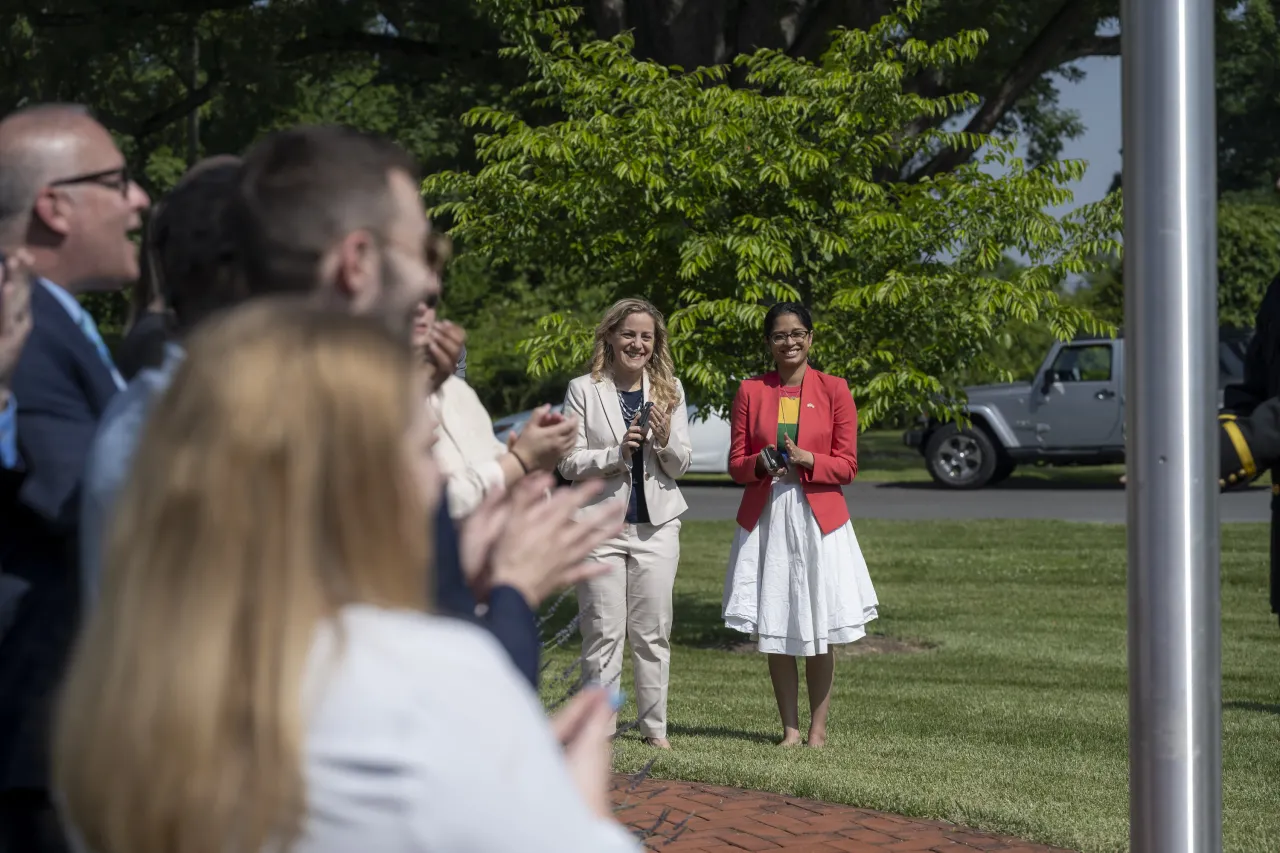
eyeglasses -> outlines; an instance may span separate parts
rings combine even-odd
[[[84,174],[52,181],[48,185],[49,187],[68,186],[84,184],[94,184],[119,191],[126,198],[133,183],[128,165],[102,171]]]
[[[452,240],[446,233],[430,232],[427,237],[424,244],[424,259],[429,268],[440,274],[452,255]]]
[[[771,335],[770,340],[773,345],[782,345],[789,341],[798,343],[803,341],[809,336],[810,331],[801,329],[803,330],[794,330],[789,333],[782,332]]]

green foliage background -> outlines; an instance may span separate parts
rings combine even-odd
[[[982,30],[926,42],[907,36],[922,4],[907,1],[867,31],[841,30],[815,64],[767,49],[688,74],[635,58],[628,35],[605,41],[575,35],[576,11],[551,2],[531,17],[526,4],[491,0],[513,44],[505,54],[528,63],[532,83],[522,90],[561,118],[533,126],[512,110],[479,106],[465,117],[477,130],[479,170],[442,172],[426,180],[425,192],[464,247],[495,264],[539,269],[565,306],[540,322],[541,333],[525,341],[535,375],[574,368],[585,360],[595,315],[575,307],[583,281],[603,289],[608,299],[644,295],[667,314],[677,366],[693,399],[724,412],[740,378],[768,368],[760,324],[768,306],[778,300],[803,300],[815,313],[814,359],[820,368],[850,379],[863,423],[874,423],[907,406],[951,412],[962,370],[996,372],[992,343],[1008,322],[1039,323],[1059,336],[1101,328],[1087,311],[1060,297],[1061,282],[1099,267],[1118,249],[1119,197],[1057,219],[1042,211],[1071,200],[1065,185],[1083,175],[1083,163],[1048,162],[1031,169],[1012,155],[1012,144],[992,137],[914,127],[956,114],[976,103],[971,94],[929,99],[905,90],[904,81],[922,73],[972,62],[986,39]],[[922,180],[892,178],[907,164],[945,149],[983,149],[973,161]],[[1001,277],[995,272],[1010,251],[1031,261]]]
[[[517,116],[531,128],[543,128],[567,117],[551,92],[520,88],[530,80],[529,55],[500,53],[522,42],[510,32],[528,28],[530,11],[548,4],[467,0],[444,4],[428,0],[182,0],[131,0],[95,5],[73,0],[16,0],[0,8],[0,113],[31,102],[58,100],[89,103],[113,132],[149,192],[158,197],[175,181],[194,156],[241,151],[266,130],[301,121],[340,121],[384,132],[408,147],[429,171],[477,172],[474,130],[463,121],[478,106]],[[909,159],[882,159],[867,180],[882,186],[913,182],[943,161],[969,163],[970,148],[947,149],[932,132],[944,127],[1017,135],[1029,143],[1029,165],[1050,163],[1084,128],[1079,115],[1060,106],[1059,91],[1083,76],[1080,58],[1118,55],[1115,0],[924,0],[891,37],[935,46],[969,27],[982,26],[981,50],[960,40],[964,55],[913,64],[908,51],[882,69],[900,75],[900,95],[968,106],[971,92],[999,109],[924,111],[895,130]],[[1264,286],[1277,269],[1274,210],[1272,183],[1279,170],[1276,79],[1280,37],[1273,0],[1217,0],[1219,179],[1224,190],[1221,309],[1224,322],[1247,325]],[[569,356],[534,361],[543,376],[529,377],[518,345],[547,311],[588,322],[618,289],[618,281],[585,264],[571,274],[536,257],[507,262],[489,258],[481,240],[460,241],[480,258],[460,261],[450,277],[449,312],[472,330],[470,372],[495,414],[559,396],[561,385],[580,366]],[[1025,372],[1051,337],[1056,300],[1118,322],[1122,305],[1119,273],[1105,268],[1083,273],[1092,290],[1066,295],[1060,282],[1033,282],[1013,304],[961,302],[957,313],[979,317],[977,355],[948,344],[916,359],[921,376],[876,354],[922,351],[901,323],[851,341],[850,311],[832,313],[833,342],[862,360],[819,354],[884,400],[910,401],[933,385],[989,381]],[[835,4],[798,0],[787,7],[803,25],[798,36],[753,6],[752,37],[775,48],[768,73],[778,73],[785,60],[817,60],[832,42],[821,34],[843,24],[866,30],[876,21],[875,4]],[[722,45],[721,53],[690,53],[692,64],[727,62],[729,88],[748,89],[749,63],[762,61],[745,41],[728,39],[668,15],[622,22],[636,31],[636,54],[662,61],[681,45]],[[584,18],[562,27],[576,45],[613,32],[595,3]],[[92,309],[108,329],[123,322],[126,310],[120,297],[94,296]],[[961,291],[965,272],[931,294],[939,306]],[[774,293],[805,288],[766,269]],[[744,369],[761,364],[760,351],[739,343]],[[679,281],[668,306],[678,310],[687,281]],[[704,329],[698,352],[721,346]],[[946,354],[955,357],[954,376],[940,377]],[[901,281],[882,294],[870,300],[901,298]],[[714,367],[718,360],[699,353],[692,364]],[[892,377],[879,390],[868,385],[879,376]],[[655,8],[673,9],[676,0],[655,0]],[[715,323],[717,315],[702,315],[693,325]],[[918,304],[922,290],[898,305]],[[857,249],[845,266],[858,267]],[[821,259],[824,271],[840,266]]]

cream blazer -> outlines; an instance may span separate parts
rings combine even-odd
[[[626,502],[632,486],[631,467],[621,456],[621,442],[626,430],[616,387],[610,378],[604,378],[597,384],[589,374],[575,379],[568,385],[564,413],[578,416],[579,424],[575,447],[559,464],[560,473],[570,481],[601,478],[606,484],[594,503],[620,498]],[[642,446],[645,480],[643,487],[651,524],[660,525],[679,517],[688,507],[676,482],[690,467],[692,454],[686,402],[682,387],[677,380],[678,403],[672,415],[668,444],[657,449],[651,436]],[[651,399],[647,372],[643,380],[644,399]]]
[[[445,478],[450,514],[455,519],[466,518],[476,509],[490,490],[504,488],[505,477],[498,460],[508,452],[506,446],[494,436],[491,418],[473,389],[464,380],[450,375],[428,399],[427,404],[432,407],[438,422],[434,456]]]

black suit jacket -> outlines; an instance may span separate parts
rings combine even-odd
[[[140,317],[115,350],[115,365],[126,381],[130,381],[143,369],[160,367],[164,362],[166,355],[166,347],[171,338],[169,317],[166,313],[148,311]]]
[[[541,642],[537,617],[522,595],[510,587],[496,587],[491,591],[487,611],[483,617],[476,617],[477,601],[467,585],[461,568],[456,527],[450,516],[446,496],[441,501],[436,521],[436,601],[440,612],[474,622],[488,629],[504,648],[511,660],[536,690],[539,678]]]
[[[1273,483],[1280,482],[1280,423],[1280,403],[1276,399],[1280,392],[1280,276],[1270,283],[1257,313],[1255,333],[1247,349],[1243,381],[1224,390],[1224,416],[1220,421],[1220,473],[1225,485],[1249,480],[1271,469]],[[1273,613],[1280,614],[1280,491],[1273,486],[1271,506],[1270,602]],[[1240,459],[1241,449],[1249,459]]]
[[[81,482],[86,456],[99,418],[118,388],[95,348],[53,295],[37,282],[31,292],[33,327],[15,372],[12,389],[18,403],[17,428],[22,470],[6,472],[0,479],[0,562],[5,572],[30,584],[0,642],[0,790],[12,787],[44,787],[47,781],[45,758],[51,702],[79,623],[79,596],[77,531]]]

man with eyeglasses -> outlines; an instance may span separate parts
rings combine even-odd
[[[129,233],[138,228],[149,197],[131,180],[123,156],[107,130],[79,106],[43,105],[20,110],[0,120],[0,249],[25,251],[31,260],[30,309],[34,325],[15,371],[7,410],[16,436],[17,458],[0,458],[0,465],[18,474],[0,506],[0,566],[29,585],[0,648],[0,850],[39,853],[66,849],[48,794],[46,750],[50,703],[78,624],[77,540],[80,492],[85,456],[100,416],[124,383],[93,319],[76,299],[83,294],[118,289],[138,276],[138,255]]]

